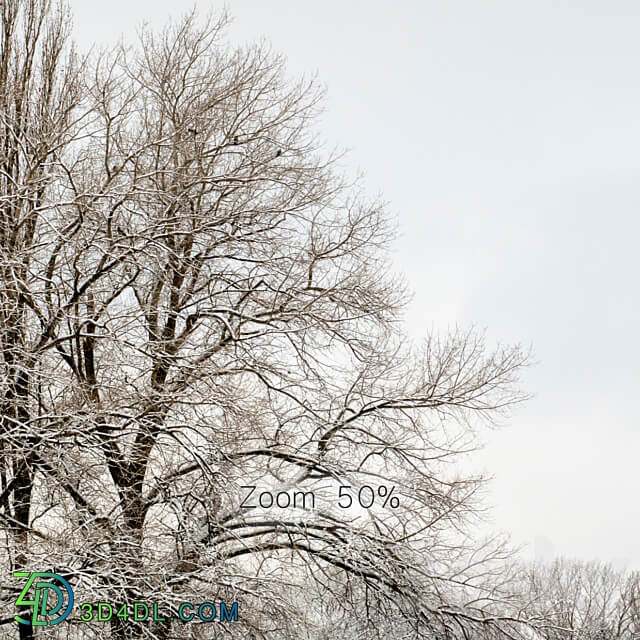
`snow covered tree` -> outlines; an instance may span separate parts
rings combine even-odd
[[[116,48],[81,64],[66,44],[67,15],[49,0],[2,2],[2,49],[0,53],[0,261],[0,358],[2,394],[0,492],[6,575],[13,570],[54,571],[67,575],[79,602],[158,602],[175,614],[180,602],[238,602],[239,621],[227,626],[229,637],[282,638],[322,637],[323,631],[359,618],[369,636],[394,619],[413,637],[447,637],[518,632],[517,620],[491,608],[502,597],[502,547],[475,545],[465,538],[466,522],[475,515],[482,478],[460,474],[456,461],[476,444],[476,431],[522,398],[515,385],[526,356],[517,348],[485,349],[481,334],[457,330],[415,346],[403,335],[400,320],[407,293],[400,279],[392,276],[386,254],[394,230],[382,204],[366,198],[336,170],[336,157],[323,152],[312,132],[322,94],[314,81],[287,81],[283,60],[262,46],[232,48],[222,40],[226,16],[201,22],[192,14],[158,34],[144,29],[137,48]],[[61,637],[214,637],[213,625],[178,622],[81,622],[78,610],[54,631]],[[20,586],[7,576],[5,594],[7,633],[16,634],[12,606]],[[18,624],[20,638],[34,637],[32,627]]]
[[[640,573],[616,570],[610,565],[599,562],[582,562],[560,558],[549,564],[537,564],[524,568],[520,587],[513,586],[513,593],[520,591],[525,615],[539,631],[539,637],[548,640],[570,640],[574,638],[589,640],[635,640],[640,634]]]

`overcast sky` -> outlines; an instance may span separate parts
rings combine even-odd
[[[511,533],[514,542],[528,544],[528,557],[560,554],[583,559],[598,558],[640,569],[640,423],[638,416],[640,325],[638,236],[640,229],[640,3],[635,0],[467,0],[359,1],[231,0],[226,5],[235,20],[228,32],[229,41],[242,43],[263,38],[287,57],[291,74],[317,73],[329,91],[320,132],[329,145],[351,149],[344,165],[350,173],[365,171],[364,187],[372,195],[383,194],[400,223],[395,259],[415,292],[406,322],[416,339],[431,329],[456,325],[486,327],[490,339],[532,345],[537,363],[524,377],[524,387],[536,396],[512,415],[505,428],[493,433],[477,462],[494,476],[488,496],[494,507],[494,528]],[[81,46],[135,38],[135,27],[143,21],[160,26],[186,7],[172,0],[70,0],[75,14],[75,37]],[[203,13],[223,4],[201,0],[195,4]]]

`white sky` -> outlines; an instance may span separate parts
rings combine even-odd
[[[321,132],[329,145],[352,149],[345,163],[349,172],[366,171],[365,186],[370,195],[382,194],[399,220],[396,263],[416,292],[406,322],[416,338],[432,328],[454,325],[487,327],[490,338],[533,345],[537,365],[526,374],[523,385],[537,396],[513,415],[505,429],[494,432],[478,461],[495,477],[488,496],[494,505],[494,527],[511,533],[514,543],[537,544],[538,555],[560,554],[587,559],[596,558],[640,568],[640,429],[636,402],[640,366],[640,304],[638,300],[640,173],[640,4],[635,0],[449,0],[361,1],[230,0],[226,5],[235,20],[228,33],[231,43],[265,39],[287,57],[292,74],[317,72],[329,90]],[[159,26],[188,7],[171,0],[71,0],[78,42],[83,46],[134,37],[135,27],[144,20]],[[194,4],[204,13],[223,5],[202,0]]]

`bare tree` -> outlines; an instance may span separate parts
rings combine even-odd
[[[30,541],[32,497],[38,469],[43,470],[39,460],[44,406],[40,400],[42,390],[39,369],[41,363],[38,342],[44,345],[49,339],[42,314],[41,300],[31,298],[33,278],[43,276],[40,241],[42,227],[50,209],[49,191],[54,188],[56,170],[54,158],[63,151],[74,135],[74,114],[81,96],[77,61],[73,51],[66,48],[68,17],[66,12],[46,1],[23,1],[1,2],[0,65],[0,344],[2,363],[0,466],[0,509],[7,546],[11,550],[6,568],[23,569],[28,561],[27,549]],[[31,637],[31,629],[23,626],[20,630],[20,637]]]
[[[610,565],[598,562],[579,562],[560,558],[549,565],[537,564],[525,568],[520,589],[526,618],[530,620],[545,640],[634,640],[640,633],[640,577],[637,572],[614,570]],[[519,591],[514,585],[513,592]]]
[[[517,635],[520,620],[493,605],[506,597],[500,575],[506,554],[501,546],[471,544],[465,537],[467,522],[475,516],[482,478],[461,474],[456,461],[476,445],[476,430],[522,398],[514,383],[527,357],[517,348],[485,349],[481,334],[456,330],[443,337],[431,334],[418,349],[403,335],[399,321],[407,294],[400,280],[390,275],[386,253],[393,230],[382,204],[369,201],[339,174],[312,134],[321,94],[314,81],[286,81],[283,60],[262,47],[228,48],[221,39],[226,17],[199,23],[193,14],[159,34],[143,29],[138,48],[115,48],[79,68],[72,54],[63,65],[66,15],[43,0],[3,3],[2,96],[2,374],[3,385],[1,511],[7,537],[7,567],[60,568],[73,583],[77,601],[160,602],[173,609],[181,602],[239,602],[239,622],[227,628],[231,638],[317,637],[339,621],[400,615],[413,638]],[[172,623],[82,623],[74,613],[59,632],[85,637],[212,637],[212,625]],[[32,637],[30,628],[19,624],[21,637]],[[28,28],[19,36],[19,16]]]

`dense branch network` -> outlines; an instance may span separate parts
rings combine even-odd
[[[66,567],[80,594],[126,601],[154,593],[173,603],[196,596],[244,601],[246,614],[238,636],[286,637],[286,627],[304,619],[310,638],[322,621],[309,619],[303,599],[306,589],[330,599],[341,616],[374,602],[397,609],[418,636],[518,633],[518,615],[491,605],[502,597],[498,566],[506,554],[499,545],[474,549],[464,537],[482,478],[460,475],[456,460],[475,446],[475,429],[523,398],[514,385],[527,357],[517,347],[487,351],[479,334],[457,330],[442,338],[432,334],[416,349],[397,324],[407,295],[400,279],[391,276],[385,253],[393,234],[383,205],[369,201],[335,171],[336,157],[325,155],[311,131],[322,93],[314,81],[286,82],[283,61],[262,47],[228,48],[220,38],[227,18],[200,23],[193,14],[159,34],[144,30],[137,49],[118,48],[83,62],[66,45],[67,14],[42,0],[2,3],[2,48],[0,52],[0,188],[2,412],[0,510],[8,551],[7,570],[43,564]],[[319,506],[246,510],[241,505],[241,487],[250,484],[266,490],[312,492]],[[342,486],[356,492],[364,486],[394,490],[398,505],[345,511],[335,499]],[[131,633],[169,637],[167,627],[128,630],[113,624],[115,638]]]

